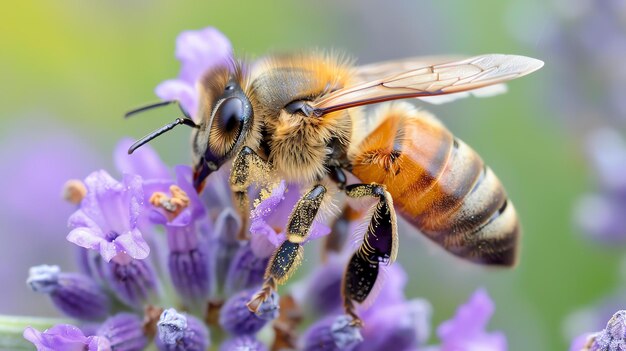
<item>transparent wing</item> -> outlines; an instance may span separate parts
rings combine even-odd
[[[356,69],[356,73],[361,83],[362,82],[368,82],[398,74],[434,65],[463,60],[467,58],[467,56],[457,55],[434,55],[432,56],[419,56],[379,62],[358,66]]]
[[[381,79],[376,79],[338,90],[311,104],[316,115],[322,115],[330,112],[352,107],[405,98],[420,98],[464,92],[493,85],[524,76],[537,70],[543,66],[543,62],[537,59],[516,55],[488,54],[450,62],[429,65],[391,74]],[[365,72],[376,72],[375,66],[371,65]],[[379,71],[381,72],[389,71],[388,67]],[[407,61],[405,67],[411,66]]]

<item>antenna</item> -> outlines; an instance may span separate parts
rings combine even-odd
[[[145,136],[139,140],[134,143],[128,150],[128,154],[132,154],[135,150],[152,140],[179,125],[186,125],[195,128],[200,128],[191,118],[182,118],[178,117],[174,122],[167,124]],[[141,109],[141,111],[148,109],[153,107],[146,107]],[[165,105],[163,103],[159,103],[161,104],[156,107]]]
[[[149,104],[144,106],[139,107],[129,111],[125,114],[125,118],[128,118],[139,113],[156,108],[166,106],[172,104],[176,104],[180,110],[187,119],[192,119],[190,115],[182,106],[178,100],[167,100]]]

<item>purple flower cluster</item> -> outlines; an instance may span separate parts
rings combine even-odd
[[[263,201],[257,201],[250,215],[250,239],[242,240],[237,236],[244,222],[232,206],[225,172],[216,172],[208,180],[203,195],[198,195],[193,188],[191,168],[184,166],[175,167],[173,174],[162,162],[154,150],[147,146],[130,156],[125,154],[130,142],[124,139],[115,150],[115,164],[122,175],[119,181],[104,170],[94,172],[81,181],[71,182],[78,207],[70,217],[67,240],[75,245],[80,273],[63,272],[58,266],[41,265],[32,268],[27,283],[35,291],[47,295],[59,310],[76,321],[75,325],[60,324],[43,331],[28,327],[23,336],[40,350],[133,351],[154,347],[163,351],[201,351],[217,344],[220,351],[281,349],[382,351],[387,349],[402,350],[506,350],[506,340],[502,333],[489,333],[484,330],[495,308],[486,293],[480,289],[458,311],[456,316],[437,328],[440,345],[429,346],[431,305],[423,299],[407,299],[404,294],[407,276],[397,262],[382,272],[384,283],[375,286],[378,298],[373,298],[358,309],[365,325],[361,328],[352,324],[352,319],[342,313],[341,288],[342,272],[353,248],[349,244],[338,252],[328,253],[326,261],[319,264],[309,278],[281,290],[282,296],[274,293],[252,314],[246,304],[262,283],[264,271],[271,253],[286,240],[285,229],[287,219],[301,193],[298,186],[281,181],[272,189],[261,189]],[[230,43],[219,31],[207,29],[182,33],[178,39],[176,55],[183,62],[179,78],[165,82],[156,89],[159,97],[180,100],[187,110],[194,111],[197,104],[194,87],[202,72],[217,64],[231,61]],[[315,220],[309,240],[314,240],[330,233],[328,224]],[[313,322],[303,332],[299,332],[304,310]],[[274,334],[262,332],[273,328]]]

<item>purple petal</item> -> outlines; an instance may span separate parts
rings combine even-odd
[[[87,338],[88,340],[88,347],[87,351],[111,351],[112,349],[111,344],[107,338],[99,336],[91,336]]]
[[[123,186],[109,175],[106,171],[102,170],[91,173],[85,180],[85,184],[87,188],[87,195],[82,201],[80,209],[100,227],[104,231],[110,230],[104,214],[100,207],[100,202],[111,202],[116,205],[120,199],[114,195],[123,192]]]
[[[380,351],[385,351],[392,342],[396,350],[408,350],[424,343],[429,338],[430,330],[431,306],[426,300],[416,299],[414,300],[401,302],[394,305],[387,305],[383,308],[372,308],[375,312],[368,315],[366,319],[363,315],[365,325],[362,331],[365,342],[358,347],[357,350]]]
[[[81,205],[81,210],[97,224],[105,234],[110,231],[120,233],[128,230],[135,225],[143,203],[143,191],[141,183],[141,177],[129,175],[124,176],[123,182],[121,183],[112,178],[106,171],[98,171],[91,174],[84,180],[87,187],[87,195]]]
[[[319,222],[316,220],[314,220],[311,227],[309,236],[305,242],[312,241],[325,236],[329,234],[331,230],[328,226],[323,223]]]
[[[127,254],[131,257],[135,259],[144,259],[148,257],[150,249],[147,243],[144,239],[141,233],[138,229],[134,229],[118,237],[113,241],[117,244],[116,248],[119,254],[122,252]]]
[[[81,247],[94,250],[99,251],[101,245],[107,244],[107,241],[103,237],[101,231],[95,231],[89,228],[85,227],[80,227],[72,230],[67,236],[67,240]]]
[[[154,149],[149,145],[145,145],[138,149],[131,155],[128,154],[128,149],[135,142],[131,139],[125,138],[118,142],[114,152],[114,161],[118,172],[138,175],[145,179],[165,179],[169,180],[171,177],[168,167],[163,162]]]
[[[165,224],[167,234],[167,238],[169,249],[173,251],[187,251],[196,249],[199,244],[199,236],[197,232],[196,227],[191,220],[191,213],[188,211],[182,213],[172,222]]]
[[[456,315],[452,319],[442,323],[437,330],[438,335],[442,341],[442,351],[466,350],[505,351],[507,347],[506,337],[501,332],[494,332],[488,333],[484,330],[495,309],[494,305],[487,293],[484,289],[478,289],[471,297],[468,302],[458,308]]]
[[[278,233],[266,223],[261,221],[252,222],[250,229],[251,235],[250,241],[252,250],[256,256],[261,258],[268,257],[286,240],[286,235],[283,233]]]
[[[496,308],[484,289],[479,289],[471,296],[468,302],[458,308],[456,314],[452,319],[442,323],[439,327],[437,331],[438,336],[442,339],[469,337],[473,335],[482,333],[493,313]]]
[[[286,240],[286,234],[282,231],[277,233],[277,230],[286,227],[289,216],[300,196],[296,186],[292,185],[288,186],[285,181],[281,181],[272,191],[269,195],[259,203],[251,213],[251,221],[250,228],[252,248],[255,254],[259,257],[267,257]],[[305,242],[330,234],[331,229],[324,224],[314,220],[310,231],[310,235]]]
[[[229,40],[219,31],[211,26],[203,29],[194,31],[184,31],[177,37],[176,46],[176,56],[181,62],[181,70],[179,76],[180,79],[192,83],[200,79],[201,75],[208,69],[215,66],[228,64],[232,57],[232,49]]]
[[[99,237],[103,237],[105,235],[102,231],[100,226],[90,217],[83,211],[79,209],[70,216],[68,220],[68,227],[75,229],[76,228],[81,228],[81,227],[90,229],[94,233],[92,234]]]
[[[329,314],[339,310],[343,303],[341,295],[341,285],[345,268],[347,262],[338,255],[330,254],[326,264],[318,265],[306,281],[306,287],[304,294],[303,301],[306,301],[308,306],[312,312],[318,315]]]
[[[194,84],[178,79],[173,79],[162,82],[155,89],[155,94],[163,100],[178,100],[184,109],[193,115],[197,111],[198,101],[195,89]]]
[[[262,221],[273,227],[277,227],[281,228],[286,226],[287,221],[291,212],[295,206],[301,195],[297,186],[293,184],[287,185],[285,181],[281,181],[271,192],[269,196],[259,203],[251,213],[251,221]]]
[[[74,326],[65,324],[61,324],[41,332],[31,327],[26,328],[23,334],[24,338],[34,344],[38,351],[83,351],[88,342],[87,338],[80,329]]]
[[[124,194],[125,196],[125,200],[124,202],[129,204],[128,209],[129,218],[130,222],[129,221],[130,228],[134,228],[140,215],[143,210],[144,202],[144,196],[142,183],[142,179],[140,176],[127,174],[123,176],[123,184],[126,190]]]

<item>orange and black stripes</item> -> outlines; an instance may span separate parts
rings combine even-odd
[[[477,263],[501,265],[513,265],[516,260],[516,250],[520,231],[516,213],[501,184],[491,170],[485,166],[476,152],[452,135],[442,124],[426,113],[418,111],[406,104],[395,104],[379,110],[380,115],[372,117],[381,121],[353,150],[351,157],[354,174],[365,183],[373,182],[385,185],[392,196],[396,208],[401,215],[431,239],[453,254]]]

